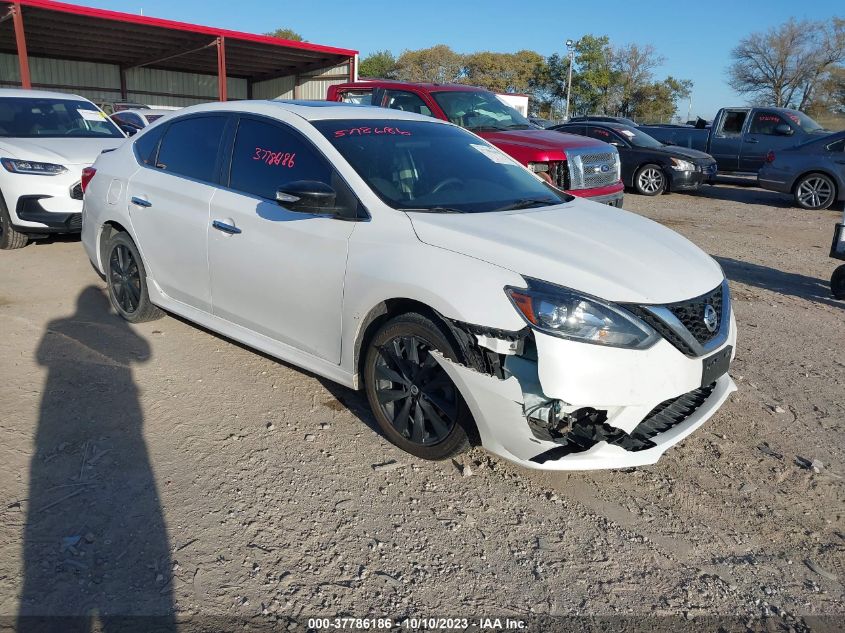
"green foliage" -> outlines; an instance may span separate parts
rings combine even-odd
[[[272,32],[265,33],[266,36],[275,37],[281,39],[285,39],[293,41],[305,41],[301,35],[292,29],[288,28],[279,28]]]
[[[531,87],[531,81],[537,69],[545,63],[543,57],[534,51],[523,50],[515,53],[499,53],[486,51],[471,54],[464,57],[464,71],[461,81],[470,84],[484,87],[492,91],[502,93],[527,93]]]
[[[389,79],[394,78],[398,68],[397,60],[393,54],[388,50],[383,50],[370,54],[359,62],[359,73],[360,77]]]
[[[452,50],[448,45],[437,45],[430,48],[404,51],[397,60],[396,78],[406,81],[417,82],[452,83],[458,81],[464,73],[463,62],[463,56]]]

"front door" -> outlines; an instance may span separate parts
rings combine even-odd
[[[323,155],[301,134],[286,124],[261,118],[240,117],[232,150],[228,186],[218,191],[212,199],[208,233],[209,263],[214,314],[256,332],[329,361],[339,363],[343,286],[349,237],[357,224],[328,216],[291,211],[275,201],[277,189],[289,182],[307,180],[325,182],[338,193],[337,206],[356,208],[357,200]]]
[[[205,311],[211,310],[207,260],[207,231],[210,202],[216,187],[222,138],[228,119],[227,115],[195,115],[176,120],[167,126],[159,145],[154,147],[150,156],[141,158],[145,163],[129,180],[127,191],[130,218],[147,271],[156,281],[163,292],[173,299]]]
[[[740,158],[740,171],[757,172],[764,164],[767,153],[771,150],[776,151],[795,144],[795,136],[797,125],[788,120],[776,111],[756,110],[753,116],[747,132],[744,136]],[[785,133],[787,129],[791,131],[790,135]]]

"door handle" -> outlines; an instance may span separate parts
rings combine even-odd
[[[152,207],[152,203],[146,199],[136,196],[131,196],[131,203],[135,205],[144,208]]]
[[[212,223],[213,228],[214,228],[228,234],[239,234],[243,231],[237,227],[219,220],[214,220]]]
[[[758,143],[759,141],[757,139],[753,138],[747,138],[743,140],[747,143]]]

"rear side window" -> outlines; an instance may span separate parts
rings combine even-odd
[[[747,116],[747,112],[743,111],[733,111],[725,113],[720,132],[729,135],[740,135]]]
[[[148,131],[138,137],[134,144],[135,155],[139,162],[149,166],[154,166],[159,145],[163,132],[168,128],[165,126],[159,126]]]
[[[357,200],[343,180],[320,152],[306,139],[298,133],[284,125],[244,117],[239,123],[233,149],[229,185],[232,189],[275,201],[277,189],[291,182],[306,180],[319,181],[332,187],[337,194],[336,207],[353,210],[357,207]]]
[[[385,90],[382,105],[387,108],[411,112],[428,116],[432,116],[432,112],[422,99],[422,98],[412,92],[400,90]]]
[[[340,101],[346,103],[365,105],[372,105],[372,90],[349,90],[339,92]]]
[[[588,129],[588,136],[609,143],[612,141],[617,140],[612,132],[600,127],[590,126]]]
[[[187,118],[175,121],[168,126],[161,142],[155,166],[167,172],[207,182],[215,182],[215,168],[217,164],[219,148],[227,120],[225,116],[203,116]]]

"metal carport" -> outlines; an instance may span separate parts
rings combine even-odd
[[[0,0],[0,54],[14,55],[17,64],[0,65],[0,85],[56,89],[86,93],[114,93],[115,100],[146,93],[180,98],[186,102],[215,98],[208,95],[178,93],[167,87],[168,81],[160,80],[160,85],[131,85],[140,68],[186,73],[206,79],[216,77],[217,99],[253,98],[256,87],[279,90],[277,79],[292,79],[292,97],[301,98],[302,78],[315,77],[326,83],[354,79],[356,51],[118,12],[44,0]],[[109,72],[66,73],[75,76],[75,81],[39,80],[30,70],[36,60],[60,60],[69,67],[76,62],[91,63],[106,67]],[[234,81],[245,82],[245,94],[233,95],[226,85]],[[106,85],[80,85],[80,74]],[[255,97],[279,96],[271,94],[262,94]],[[186,85],[184,77],[179,85]]]

